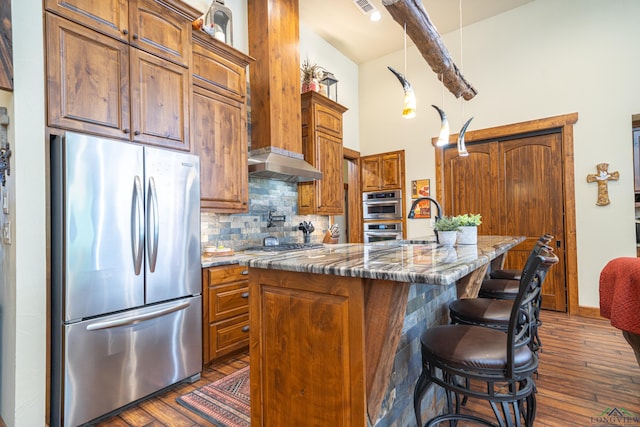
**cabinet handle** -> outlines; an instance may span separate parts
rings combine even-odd
[[[127,128],[125,128],[124,130],[123,128],[123,133],[127,134],[131,131]]]
[[[135,132],[134,130],[134,135],[140,135],[140,131],[136,130]]]
[[[132,36],[134,40],[137,40],[138,39],[138,35],[134,33],[133,36]]]
[[[242,332],[248,332],[250,328],[249,327],[247,324],[246,327],[245,325],[242,329]]]
[[[248,298],[249,296],[249,292],[245,292],[241,294],[241,298]]]
[[[246,269],[242,271],[241,274],[244,275],[248,275],[249,273],[248,269]]]
[[[127,29],[123,29],[122,32],[124,35],[128,35],[129,33]]]

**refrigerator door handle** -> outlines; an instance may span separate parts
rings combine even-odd
[[[149,269],[152,274],[155,270],[158,252],[159,223],[158,216],[159,215],[158,208],[157,192],[154,177],[149,177],[149,196],[147,200],[147,215],[148,213],[147,222],[147,249],[149,256]]]
[[[152,319],[164,316],[171,313],[185,309],[191,305],[189,301],[185,301],[173,306],[131,317],[124,318],[107,321],[100,321],[93,323],[87,325],[86,330],[90,331],[114,328],[133,324]]]
[[[133,254],[134,268],[135,275],[140,275],[142,266],[144,243],[144,224],[143,195],[141,180],[139,176],[136,176],[134,180],[134,185],[132,198],[131,223],[132,221],[131,231],[132,253]]]

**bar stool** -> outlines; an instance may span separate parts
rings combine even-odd
[[[518,292],[518,282],[523,270],[503,269],[501,270],[496,270],[490,273],[490,279],[483,280],[479,292],[478,296],[484,298],[489,298],[514,300]],[[539,238],[529,254],[528,260],[536,255],[542,245],[546,245],[554,238],[550,234],[545,234]]]
[[[489,277],[493,279],[501,279],[520,280],[522,270],[514,269],[498,269],[490,272]],[[547,234],[543,234],[539,239],[534,247],[541,243],[547,245],[552,241],[554,236]]]
[[[449,305],[449,312],[452,324],[465,324],[489,327],[503,331],[507,331],[509,323],[509,318],[513,305],[513,300],[486,298],[477,298],[459,299],[452,301]],[[531,326],[532,338],[530,342],[530,348],[536,353],[542,345],[538,333],[538,329],[540,325],[539,317],[541,300],[541,291],[537,299],[532,302],[528,316]],[[548,270],[554,264],[543,264],[538,271],[538,286],[542,286]],[[539,249],[538,254],[546,258],[551,258],[555,257],[552,248],[543,244]],[[530,257],[523,270],[526,271],[531,268],[531,264],[536,257]],[[519,284],[519,280],[514,282]]]
[[[421,337],[422,371],[414,389],[414,410],[418,426],[422,426],[420,406],[423,396],[428,387],[434,383],[444,388],[447,401],[447,412],[430,420],[426,425],[431,426],[447,421],[468,420],[491,426],[490,421],[474,416],[460,413],[460,396],[487,400],[491,405],[499,425],[520,425],[520,418],[524,418],[524,426],[533,426],[536,408],[535,387],[533,375],[538,365],[538,358],[528,345],[531,338],[527,316],[531,302],[537,298],[541,290],[538,281],[543,264],[554,264],[558,258],[537,255],[531,264],[531,268],[523,272],[517,297],[512,305],[507,333],[486,327],[459,324],[430,327]]]

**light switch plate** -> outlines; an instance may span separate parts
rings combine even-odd
[[[3,188],[2,191],[2,208],[4,213],[7,214],[9,213],[9,199],[8,190],[5,188]]]
[[[12,222],[8,221],[3,224],[2,229],[2,237],[3,243],[7,244],[11,244],[11,223]]]

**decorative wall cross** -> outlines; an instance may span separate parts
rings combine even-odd
[[[596,166],[598,173],[596,174],[591,174],[587,175],[587,183],[598,182],[598,196],[596,205],[600,206],[604,206],[610,204],[610,200],[608,194],[608,181],[613,180],[619,180],[619,171],[609,173],[608,170],[609,163],[601,163]]]

